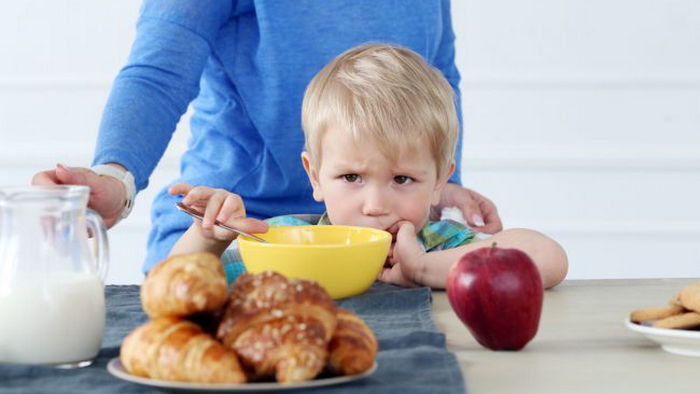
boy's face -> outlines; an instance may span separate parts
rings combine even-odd
[[[416,144],[416,148],[401,150],[395,163],[390,160],[375,146],[374,141],[356,142],[349,133],[331,127],[325,134],[321,143],[321,162],[317,169],[306,151],[302,155],[302,161],[312,184],[314,200],[324,201],[331,224],[363,226],[386,230],[398,222],[404,220],[412,222],[417,232],[427,222],[431,206],[439,202],[440,194],[453,170],[437,179],[437,164],[425,144]]]

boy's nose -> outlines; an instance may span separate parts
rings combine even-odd
[[[384,191],[379,188],[373,188],[367,192],[363,206],[363,214],[367,216],[379,216],[387,214],[389,210],[388,203],[389,198]]]

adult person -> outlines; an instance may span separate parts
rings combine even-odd
[[[147,186],[149,177],[165,150],[179,119],[193,99],[192,134],[181,162],[181,175],[172,184],[181,182],[230,190],[245,199],[248,217],[262,218],[301,212],[321,213],[323,206],[312,199],[311,187],[299,162],[304,143],[300,123],[301,103],[305,87],[318,70],[340,53],[361,43],[376,41],[394,43],[415,50],[442,72],[456,93],[456,106],[460,107],[459,74],[454,61],[454,43],[449,0],[426,1],[422,0],[387,1],[365,0],[344,1],[204,0],[145,0],[140,11],[136,35],[127,64],[115,79],[102,119],[92,169],[62,166],[37,173],[31,181],[35,184],[86,184],[92,188],[89,205],[103,216],[109,227],[130,211],[135,192]],[[152,206],[152,223],[144,272],[167,256],[173,244],[188,227],[191,219],[175,210],[176,197],[169,196],[167,185],[156,197]],[[500,231],[502,227],[495,205],[485,197],[460,185],[461,137],[456,154],[456,170],[444,192],[435,212],[446,206],[457,206],[474,230],[488,233]]]

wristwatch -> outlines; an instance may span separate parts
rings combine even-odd
[[[117,179],[124,185],[126,193],[126,201],[120,217],[116,220],[115,224],[129,215],[133,208],[136,191],[134,176],[128,171],[115,166],[105,164],[101,164],[91,167],[91,170],[99,175],[109,176]]]

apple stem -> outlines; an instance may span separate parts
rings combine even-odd
[[[497,243],[495,242],[493,242],[491,247],[488,251],[488,255],[490,256],[494,253],[495,247],[496,249]]]

